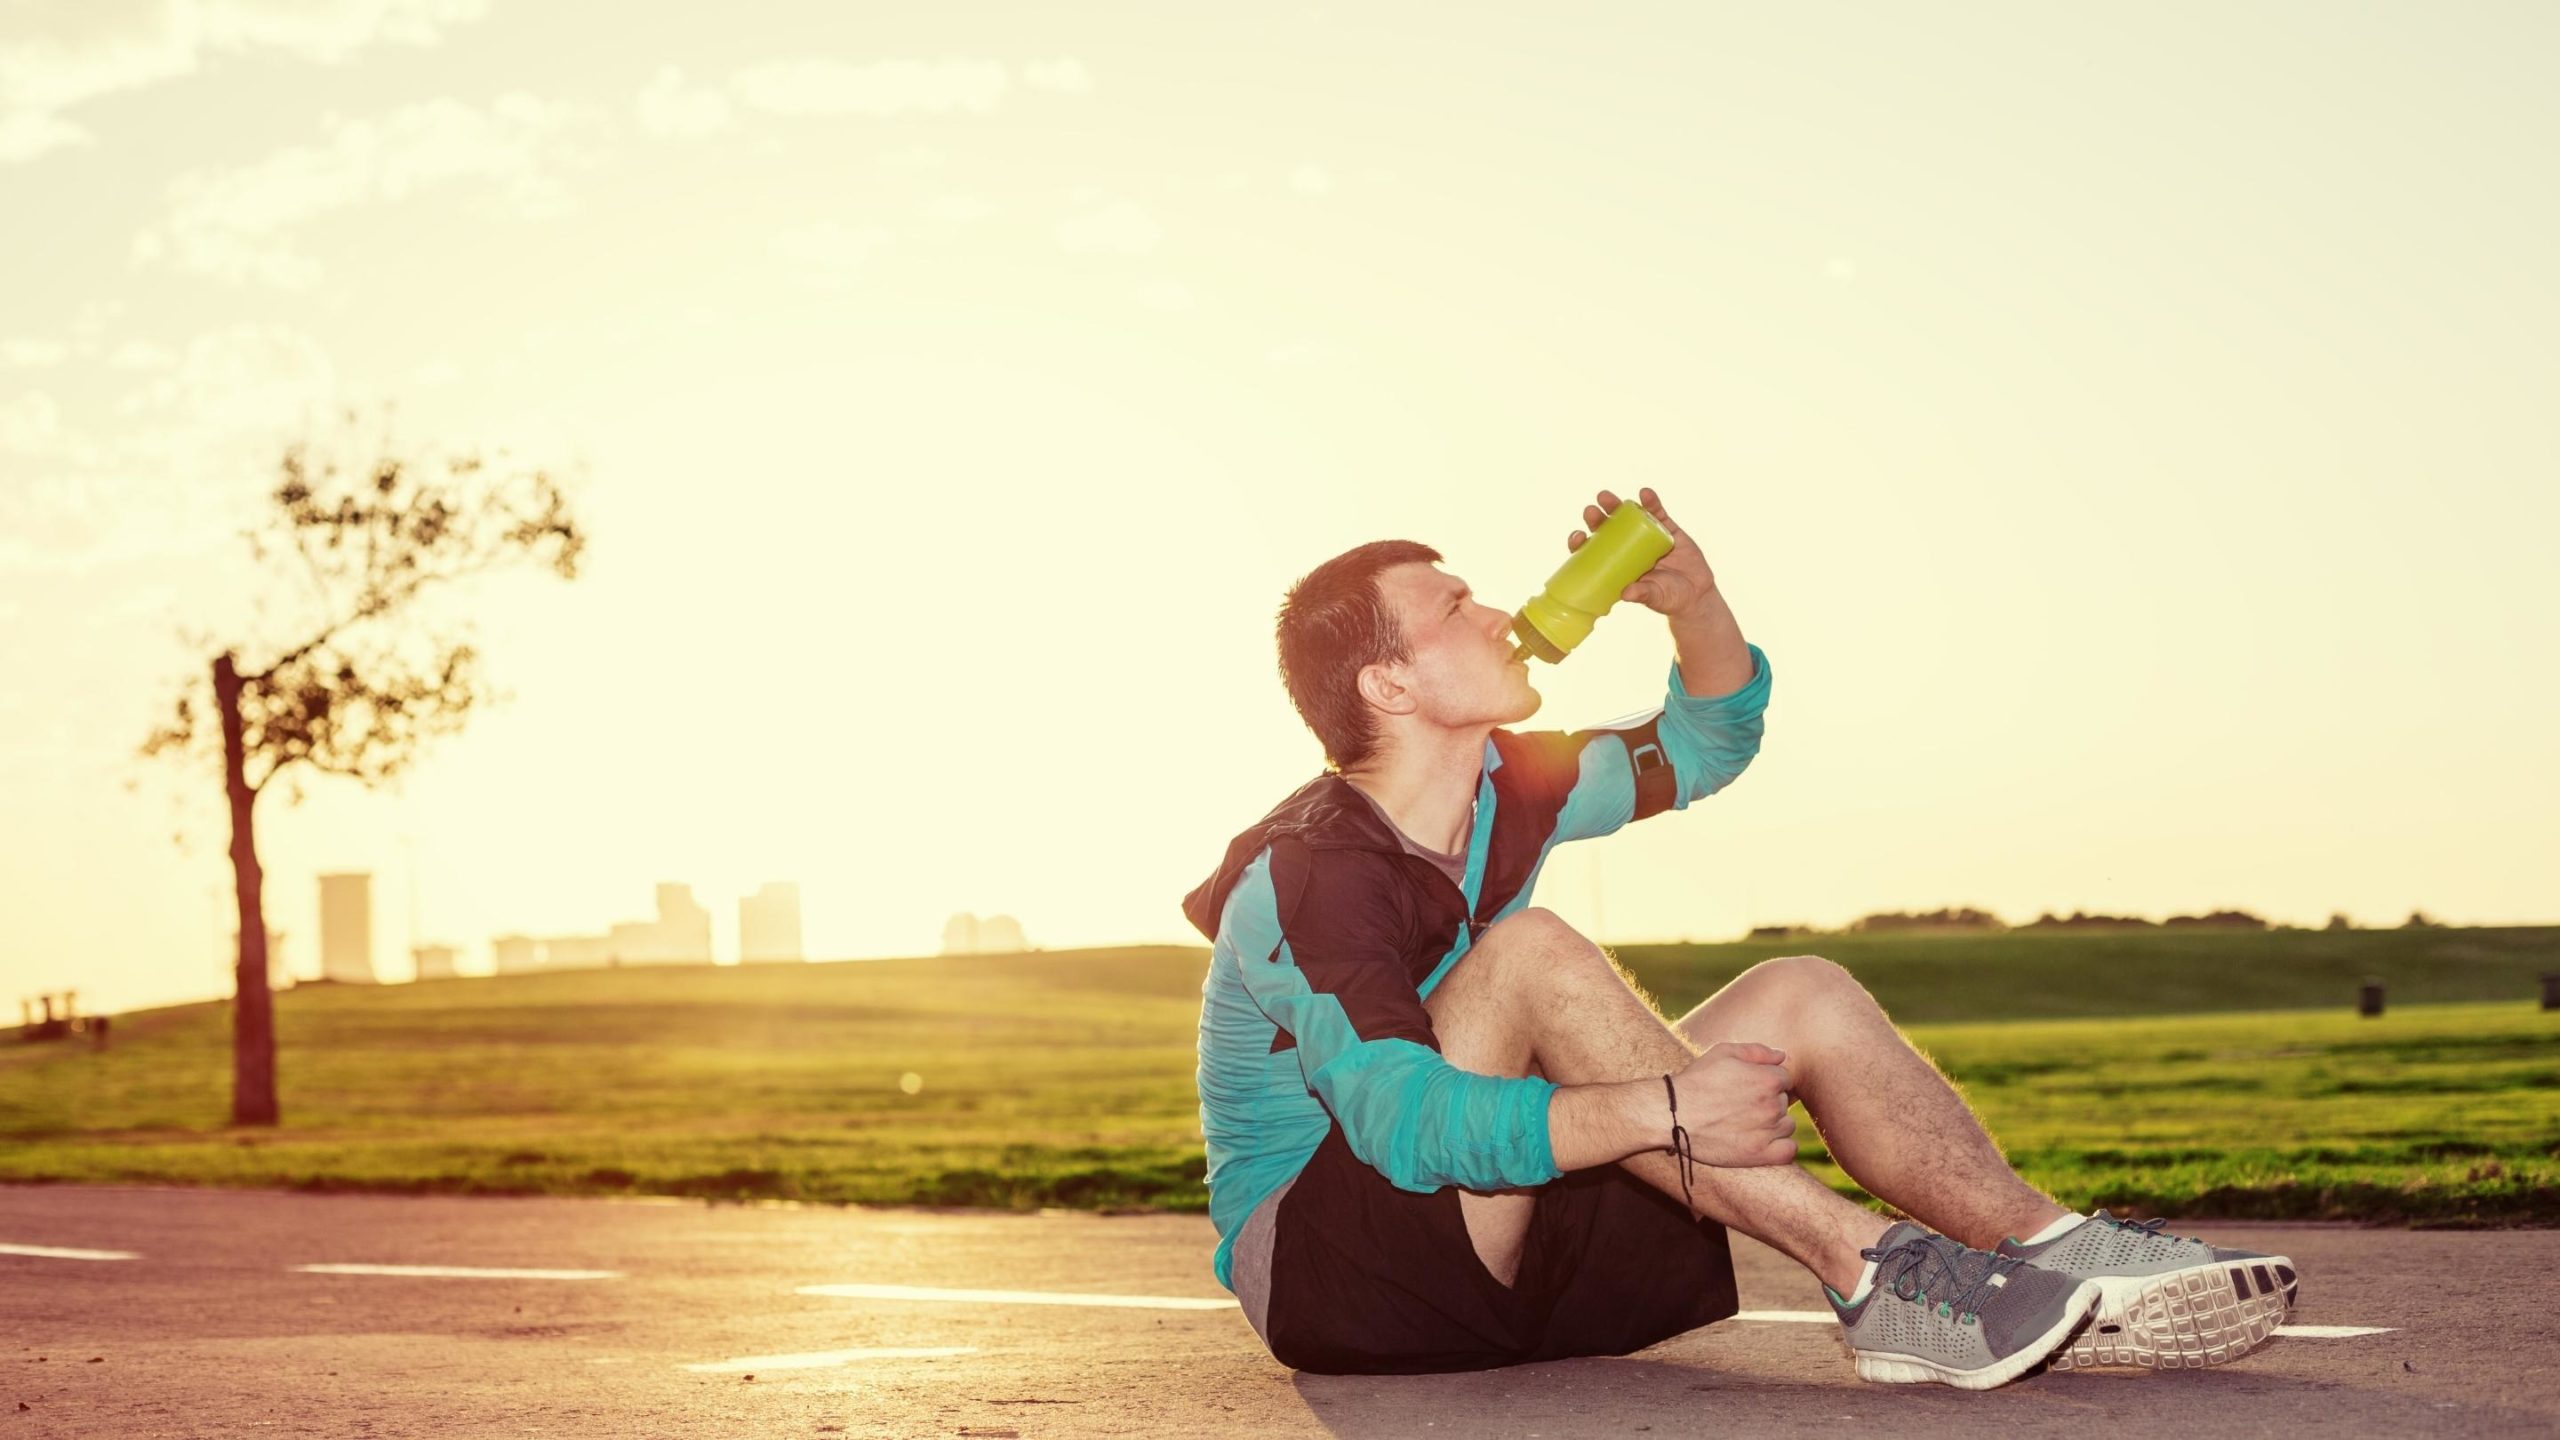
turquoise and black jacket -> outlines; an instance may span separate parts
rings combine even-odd
[[[1491,731],[1486,744],[1463,892],[1428,861],[1408,853],[1370,805],[1335,772],[1312,779],[1230,843],[1217,871],[1183,899],[1185,915],[1214,945],[1203,991],[1197,1076],[1218,1281],[1230,1289],[1234,1236],[1258,1203],[1297,1173],[1336,1124],[1352,1152],[1401,1189],[1533,1187],[1559,1177],[1546,1122],[1550,1080],[1473,1074],[1445,1062],[1423,1002],[1483,929],[1528,904],[1539,870],[1555,844],[1594,837],[1717,792],[1738,777],[1757,753],[1771,678],[1766,655],[1750,644],[1754,676],[1734,693],[1703,699],[1686,693],[1675,661],[1662,706],[1596,727],[1568,732]]]

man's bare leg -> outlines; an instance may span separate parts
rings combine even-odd
[[[1530,908],[1489,927],[1426,1001],[1446,1057],[1462,1068],[1490,1074],[1541,1073],[1560,1084],[1627,1081],[1681,1069],[1706,1043],[1749,1039],[1785,1050],[1796,1091],[1839,1164],[1872,1193],[1967,1244],[1990,1245],[2003,1234],[2030,1234],[2066,1211],[2015,1176],[1953,1089],[1840,967],[1811,956],[1768,962],[1745,973],[1673,1027],[1598,948],[1544,909]],[[1888,1221],[1836,1194],[1798,1165],[1722,1168],[1698,1165],[1689,1179],[1696,1212],[1772,1245],[1845,1294],[1864,1266],[1858,1253],[1888,1229]],[[1461,1206],[1480,1257],[1504,1284],[1515,1279],[1534,1193],[1461,1193]],[[1618,1162],[1632,1174],[1676,1198],[1682,1194],[1678,1163],[1667,1151],[1646,1151]]]
[[[1696,1051],[1620,978],[1601,952],[1544,909],[1531,908],[1489,927],[1425,1001],[1446,1058],[1460,1068],[1487,1074],[1527,1074],[1533,1068],[1558,1084],[1615,1082],[1680,1070]],[[1728,1169],[1696,1164],[1689,1180],[1697,1212],[1781,1250],[1845,1293],[1864,1266],[1860,1254],[1890,1223],[1833,1192],[1799,1165]],[[1461,1190],[1459,1199],[1473,1242],[1491,1273],[1508,1285],[1516,1279],[1535,1193],[1523,1190],[1488,1194]],[[1666,1151],[1647,1151],[1617,1163],[1675,1199],[1683,1195],[1678,1161]],[[1663,1130],[1667,1140],[1671,1120],[1666,1101]]]
[[[1836,1163],[1869,1192],[1965,1245],[1988,1250],[2006,1236],[2030,1236],[2071,1211],[2019,1177],[1958,1091],[1909,1041],[1847,969],[1817,955],[1769,960],[1744,972],[1673,1026],[1695,1048],[1765,1034],[1765,1042],[1787,1051],[1798,1097]]]

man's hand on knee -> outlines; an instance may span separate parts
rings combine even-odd
[[[1783,1051],[1750,1042],[1718,1042],[1673,1076],[1681,1126],[1687,1131],[1694,1159],[1711,1166],[1738,1167],[1789,1164],[1796,1156],[1795,1125],[1789,1112],[1791,1085]]]
[[[1777,1166],[1795,1159],[1794,1123],[1788,1113],[1792,1086],[1783,1051],[1757,1044],[1724,1042],[1712,1046],[1670,1077],[1678,1098],[1677,1121],[1688,1136],[1691,1157],[1712,1167]],[[1637,1080],[1561,1086],[1550,1099],[1550,1144],[1559,1168],[1567,1172],[1669,1148],[1673,1113],[1660,1075]]]

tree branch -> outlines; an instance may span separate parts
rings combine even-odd
[[[310,444],[298,441],[283,452],[268,526],[296,552],[322,610],[319,628],[256,671],[241,673],[240,707],[250,789],[260,792],[296,762],[371,784],[401,772],[429,737],[457,732],[473,708],[498,693],[484,681],[473,646],[429,638],[423,655],[390,627],[427,591],[530,558],[573,580],[585,538],[552,475],[537,467],[491,464],[469,451],[442,452],[422,461],[399,456],[387,439],[378,439],[362,464],[314,458]],[[203,683],[193,678],[176,699],[174,718],[145,739],[145,755],[194,747],[206,733],[194,705]],[[262,561],[269,548],[258,530],[244,532]]]

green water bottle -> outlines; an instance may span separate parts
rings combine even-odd
[[[1537,657],[1555,665],[1589,635],[1595,623],[1618,601],[1624,590],[1674,547],[1674,536],[1637,500],[1622,501],[1557,570],[1539,594],[1528,601],[1514,617],[1515,658]]]

